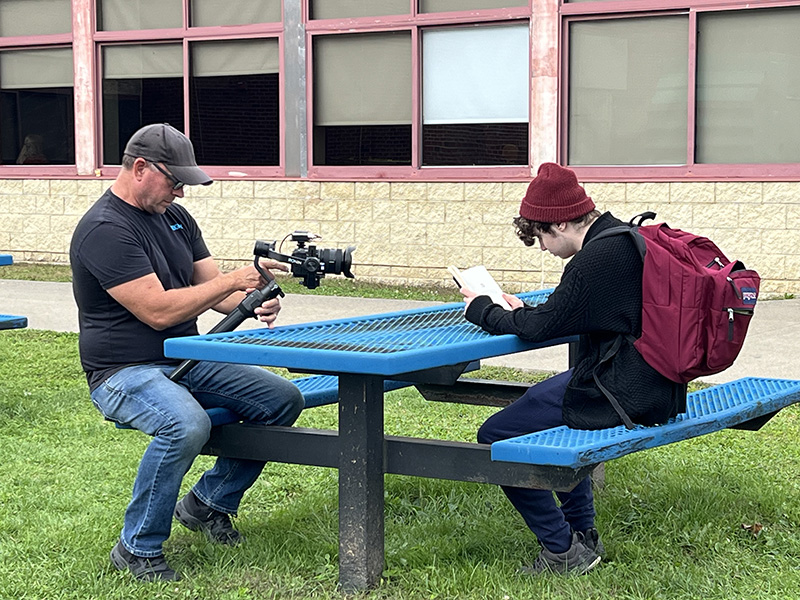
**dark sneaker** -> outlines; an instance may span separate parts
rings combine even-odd
[[[601,562],[601,558],[592,550],[585,546],[581,539],[582,535],[577,532],[573,534],[571,547],[565,552],[555,553],[543,547],[539,555],[532,566],[523,568],[524,572],[531,574],[549,573],[582,575],[587,573]]]
[[[177,581],[181,580],[181,575],[169,567],[163,555],[147,558],[137,556],[130,553],[119,541],[112,550],[110,554],[110,558],[113,565],[119,570],[129,570],[136,580],[149,582],[158,580],[169,581]]]
[[[598,530],[594,527],[578,533],[583,537],[582,541],[585,546],[601,557],[605,557],[605,550],[602,541],[600,540]]]
[[[244,540],[242,535],[234,529],[229,515],[211,508],[199,500],[191,490],[184,498],[177,503],[174,513],[175,518],[183,525],[193,531],[202,531],[213,542],[229,545],[236,545]]]

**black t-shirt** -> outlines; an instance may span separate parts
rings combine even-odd
[[[90,388],[94,389],[111,374],[128,365],[151,363],[178,363],[164,357],[163,342],[168,338],[197,334],[196,318],[158,332],[141,321],[109,295],[106,290],[152,273],[156,274],[166,290],[191,286],[195,262],[210,256],[198,225],[185,208],[175,204],[170,205],[164,214],[150,214],[125,202],[108,190],[84,215],[74,231],[70,249],[74,296],[79,310],[80,346],[81,363],[86,373]]]

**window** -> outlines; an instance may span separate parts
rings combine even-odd
[[[0,130],[2,134],[2,164],[34,165],[74,163],[74,124],[72,50],[67,48],[9,51],[0,53]]]
[[[466,3],[443,0],[419,1],[419,14],[411,15],[408,1],[379,3],[340,0],[310,3],[312,20],[308,25],[311,35],[312,149],[310,176],[336,176],[382,174],[404,177],[426,168],[432,176],[446,176],[450,169],[477,168],[510,169],[503,174],[511,176],[529,169],[529,128],[530,80],[529,3],[504,0],[477,0]],[[482,10],[479,22],[465,9]],[[499,7],[509,7],[498,20],[493,20]],[[364,167],[347,171],[328,167]]]
[[[611,165],[682,164],[686,157],[686,144],[688,91],[688,18],[684,16],[626,19],[597,22],[576,22],[570,27],[569,116],[569,165]]]
[[[800,121],[795,117],[800,107],[800,47],[797,36],[800,25],[800,7],[746,9],[733,4],[730,10],[706,5],[679,11],[624,16],[608,15],[600,3],[574,1],[563,9],[567,17],[568,60],[564,74],[568,83],[563,93],[567,126],[563,135],[562,153],[571,166],[618,168],[623,178],[634,168],[662,176],[694,174],[746,178],[765,174],[762,164],[773,164],[772,174],[795,173],[800,160]],[[596,15],[582,14],[595,9]]]
[[[800,9],[789,9],[708,13],[698,16],[697,115],[696,160],[702,163],[800,163],[800,68],[800,44],[797,39],[800,28]]]
[[[423,166],[527,164],[529,87],[528,32],[527,24],[509,26],[433,29],[423,31],[423,95],[422,162]]]
[[[251,40],[198,42],[191,44],[192,75],[190,79],[190,103],[191,135],[199,165],[242,165],[251,166],[279,164],[279,60],[277,39],[265,40]]]
[[[315,165],[411,165],[411,37],[409,32],[387,32],[389,33],[324,36],[315,39],[314,52],[316,59],[314,63],[314,135]]]
[[[0,5],[0,101],[0,149],[2,164],[16,166],[66,165],[75,163],[75,141],[73,62],[73,54],[70,42],[72,23],[71,0],[1,0]]]
[[[102,165],[120,165],[127,139],[139,128],[150,123],[167,122],[187,134],[193,143],[198,163],[222,175],[248,167],[247,175],[277,175],[282,160],[281,117],[281,68],[282,1],[275,0],[97,0],[101,63],[102,121]]]
[[[180,130],[184,130],[183,75],[182,48],[180,44],[148,44],[146,45],[108,46],[103,49],[103,160],[105,164],[121,164],[123,151],[127,141],[134,132],[144,125],[157,122],[167,122]]]

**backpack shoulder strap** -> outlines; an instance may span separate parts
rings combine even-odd
[[[639,227],[637,226],[621,225],[622,226],[613,227],[603,230],[588,241],[587,244],[602,239],[619,235],[628,235],[631,239],[643,260],[646,253],[646,243],[644,239],[638,231]]]

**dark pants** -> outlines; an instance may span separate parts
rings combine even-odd
[[[503,490],[541,544],[553,552],[563,552],[569,549],[572,535],[571,530],[582,531],[594,527],[595,512],[590,478],[586,477],[571,492],[556,492],[561,507],[556,502],[552,491],[502,486]],[[533,386],[519,399],[489,418],[478,431],[478,442],[489,443],[555,427],[563,424],[562,407],[565,390],[572,373],[571,369]]]

